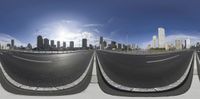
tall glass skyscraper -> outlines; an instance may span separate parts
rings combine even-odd
[[[161,27],[159,27],[158,30],[158,47],[161,48],[165,48],[165,29]]]

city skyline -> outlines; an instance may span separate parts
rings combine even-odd
[[[15,39],[17,45],[18,44],[27,45],[27,42],[29,42],[34,46],[36,46],[36,42],[35,42],[33,37],[40,35],[46,38],[58,40],[62,41],[67,40],[67,42],[74,40],[76,42],[80,42],[80,44],[76,43],[75,47],[76,46],[80,46],[82,37],[91,40],[87,41],[95,45],[99,45],[97,41],[99,36],[102,36],[110,41],[114,40],[121,43],[133,43],[137,44],[142,48],[146,48],[147,44],[151,44],[151,38],[153,34],[157,33],[157,27],[164,27],[167,33],[166,40],[177,37],[180,38],[185,38],[186,35],[192,38],[191,41],[193,45],[199,40],[200,36],[199,22],[199,11],[197,10],[198,6],[198,1],[193,0],[189,2],[180,2],[172,0],[164,1],[155,0],[154,2],[143,0],[134,1],[128,0],[123,1],[119,0],[100,1],[96,1],[86,0],[89,2],[77,2],[73,0],[62,1],[58,2],[54,0],[49,1],[43,0],[44,1],[36,0],[29,2],[25,0],[15,1],[5,0],[7,1],[2,0],[0,3],[0,12],[2,13],[0,17],[0,42],[9,42],[8,38],[9,39]]]

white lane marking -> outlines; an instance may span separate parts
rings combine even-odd
[[[166,56],[170,54],[170,53],[166,54],[156,55],[149,55],[145,57],[157,57]]]
[[[94,54],[93,54],[87,67],[83,74],[77,79],[73,82],[72,83],[61,86],[49,87],[39,87],[29,86],[19,83],[10,77],[5,70],[0,61],[0,69],[1,69],[3,73],[3,77],[4,75],[5,77],[10,83],[19,88],[27,90],[42,91],[55,91],[67,89],[71,88],[75,86],[81,82],[85,78],[88,73],[91,66],[92,66],[91,63],[92,65],[92,61],[94,58]]]
[[[200,61],[198,53],[196,53],[198,62],[198,66],[200,63]],[[197,74],[196,72],[197,76],[199,73],[197,69],[198,69],[196,65],[196,67],[197,72],[196,70]]]
[[[187,68],[183,75],[184,76],[182,76],[176,81],[175,82],[168,85],[162,87],[148,88],[142,88],[130,87],[119,84],[110,79],[107,75],[103,69],[103,68],[98,57],[98,55],[96,55],[100,70],[100,71],[102,74],[102,75],[108,83],[109,84],[114,87],[118,89],[127,91],[136,92],[155,92],[166,91],[174,88],[178,86],[183,83],[186,78],[189,74],[190,69],[192,66],[192,61],[194,58],[194,53],[193,53]]]
[[[97,75],[96,66],[96,55],[95,54],[97,53],[94,53],[94,57],[93,68],[92,74],[91,83],[98,83]]]
[[[31,62],[44,63],[52,63],[52,61],[42,61],[36,60],[28,59],[21,57],[13,55],[14,58],[15,56],[15,58],[27,61]]]
[[[193,69],[194,67],[193,71],[193,75],[198,75],[197,66],[197,58],[199,62],[199,58],[196,52],[195,51],[194,60],[194,65]]]
[[[145,62],[147,63],[153,63],[160,62],[172,59],[180,56],[178,55],[177,55],[163,59],[155,60]]]

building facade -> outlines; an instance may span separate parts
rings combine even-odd
[[[152,39],[152,48],[156,48],[157,46],[157,36],[155,34]]]
[[[82,48],[86,49],[87,47],[87,39],[82,39]]]
[[[37,48],[39,49],[43,49],[43,40],[42,36],[39,35],[37,38]]]
[[[74,47],[74,42],[72,41],[70,41],[70,49],[73,49]]]
[[[165,29],[161,27],[159,27],[158,30],[158,47],[161,48],[165,48]]]
[[[177,39],[176,41],[175,39],[175,47],[177,50],[181,50],[182,48],[182,41]]]

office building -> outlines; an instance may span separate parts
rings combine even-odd
[[[100,42],[99,47],[100,45],[100,50],[104,49],[103,41],[103,37],[101,36],[100,38]]]
[[[14,46],[14,39],[12,39],[11,42],[11,48],[14,48],[15,44]]]
[[[49,39],[45,38],[44,41],[44,49],[48,50],[49,48]]]
[[[43,40],[42,36],[39,35],[37,38],[37,48],[39,49],[43,49]]]
[[[32,50],[32,46],[29,42],[26,48],[26,49],[31,50]]]
[[[159,27],[158,30],[158,47],[161,48],[165,48],[165,29],[161,27]]]
[[[152,48],[156,48],[157,46],[156,47],[157,43],[157,36],[155,34],[152,39]]]
[[[185,40],[185,48],[188,49],[192,46],[191,45],[190,43],[191,43],[189,38]]]
[[[87,39],[82,39],[82,48],[86,49],[87,47]]]
[[[107,42],[105,41],[103,41],[103,44],[104,50],[107,46]]]
[[[123,44],[123,50],[127,50],[127,45]]]
[[[54,45],[54,40],[51,40],[51,48],[55,48],[54,47],[55,43]]]
[[[73,49],[74,47],[74,41],[70,41],[70,49]]]
[[[59,50],[60,46],[60,41],[57,41],[57,47]]]
[[[175,47],[177,50],[181,50],[182,48],[182,41],[177,39],[176,41],[175,39]]]
[[[63,48],[66,48],[66,42],[63,42]]]
[[[115,41],[111,41],[111,48],[114,49],[116,48],[116,42]]]
[[[122,48],[122,44],[118,43],[117,49],[118,48],[120,51]]]

